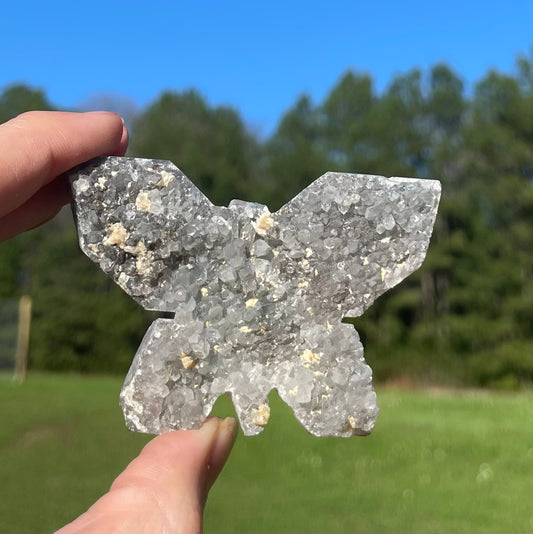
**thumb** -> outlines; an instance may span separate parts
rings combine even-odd
[[[122,532],[150,533],[155,532],[201,532],[203,510],[208,491],[222,469],[236,438],[237,426],[235,419],[209,418],[199,430],[175,431],[154,438],[114,481],[109,492],[102,497],[84,514],[58,531],[59,533]]]

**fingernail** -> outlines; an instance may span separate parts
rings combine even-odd
[[[219,424],[218,433],[216,442],[216,446],[226,446],[232,447],[236,439],[238,431],[238,427],[236,419],[231,417],[227,417]]]
[[[206,420],[201,427],[197,431],[202,437],[206,442],[212,442],[211,447],[215,446],[214,445],[219,427],[222,421],[219,417],[211,417]]]
[[[208,463],[209,467],[209,471],[206,482],[206,487],[209,489],[217,478],[225,463],[231,451],[236,439],[238,432],[238,425],[236,419],[229,417],[219,422],[217,432],[214,443],[212,447]]]
[[[96,110],[94,111],[88,111],[82,114],[85,114],[83,115],[98,116],[118,116],[120,119],[123,125],[125,124],[123,117],[121,116],[117,113],[113,111]]]
[[[83,114],[87,115],[118,115],[114,112],[101,110],[95,110],[93,111],[88,111]]]

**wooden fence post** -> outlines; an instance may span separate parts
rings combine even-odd
[[[15,361],[15,367],[14,380],[21,383],[25,380],[26,376],[30,334],[31,316],[32,301],[30,296],[24,295],[19,299],[19,308],[18,331],[16,352]]]

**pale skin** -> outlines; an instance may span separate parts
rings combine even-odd
[[[109,491],[82,515],[58,531],[62,533],[89,533],[96,532],[123,533],[201,532],[203,511],[208,492],[227,460],[237,433],[236,420],[211,418],[198,430],[170,432],[154,438],[115,480]],[[127,148],[128,134],[119,115],[105,112],[83,113],[49,112],[32,112],[23,114],[0,126],[0,241],[37,226],[53,217],[69,199],[68,189],[61,175],[69,169],[94,157],[105,155],[123,155]]]

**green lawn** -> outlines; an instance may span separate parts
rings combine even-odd
[[[289,409],[273,396],[271,422],[261,436],[253,438],[238,437],[234,452],[208,500],[205,528],[207,532],[528,532],[533,529],[533,394],[462,393],[382,390],[377,391],[382,414],[371,437],[346,439],[312,438],[298,425]],[[5,376],[0,378],[0,532],[40,532],[53,530],[86,509],[102,492],[150,438],[126,431],[117,403],[121,380],[113,378],[93,378],[59,375],[32,375],[24,386],[15,385]],[[216,408],[221,416],[230,413],[229,403],[224,399]]]

